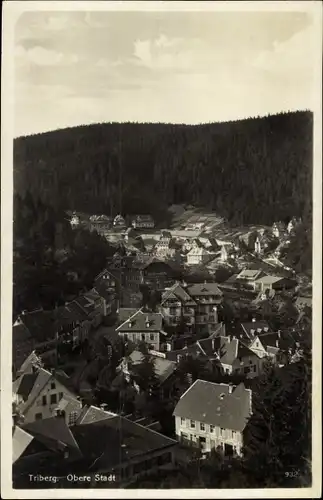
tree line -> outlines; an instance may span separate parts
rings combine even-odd
[[[254,223],[271,224],[274,220],[289,219],[292,215],[311,218],[312,156],[312,112],[305,111],[286,113],[232,122],[190,126],[186,125],[117,123],[110,123],[76,127],[17,139],[14,143],[14,183],[16,192],[23,194],[28,190],[34,196],[46,201],[55,208],[72,209],[92,213],[152,213],[157,219],[164,215],[168,206],[174,203],[192,204],[216,211],[234,224]]]
[[[32,310],[41,307],[45,309],[51,309],[78,295],[83,290],[92,287],[95,276],[100,273],[105,266],[107,258],[113,254],[115,250],[108,242],[97,233],[81,229],[72,230],[68,219],[64,211],[56,208],[27,192],[25,196],[14,194],[13,249],[13,313],[14,317],[23,310]]]

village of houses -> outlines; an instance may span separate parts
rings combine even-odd
[[[116,246],[115,254],[93,283],[93,288],[53,311],[23,311],[13,325],[13,476],[37,482],[37,477],[51,477],[53,481],[70,481],[75,488],[77,481],[101,482],[100,487],[124,487],[153,472],[175,468],[186,450],[198,448],[204,457],[213,449],[221,450],[225,456],[241,455],[243,446],[243,431],[251,414],[252,390],[247,382],[261,374],[264,362],[269,359],[278,366],[299,359],[298,331],[300,323],[310,317],[312,304],[310,284],[280,261],[280,257],[299,221],[294,218],[287,224],[274,221],[272,227],[247,227],[232,230],[218,215],[201,213],[192,207],[172,207],[172,222],[168,228],[157,228],[151,215],[139,215],[134,217],[78,214],[74,212],[68,213],[72,227],[96,231]],[[87,342],[89,346],[100,346],[103,337],[111,354],[117,341],[127,346],[127,354],[118,360],[117,376],[105,382],[111,390],[120,391],[120,380],[124,378],[138,394],[141,390],[131,377],[133,367],[143,362],[143,343],[153,363],[160,390],[159,397],[171,411],[174,427],[174,433],[163,434],[158,421],[126,412],[122,407],[117,411],[91,399],[93,388],[86,375],[90,363],[77,348]],[[193,381],[192,374],[186,373],[186,385],[176,386],[178,366],[188,357],[203,360],[220,371],[227,382],[217,382],[200,379]],[[286,308],[294,314],[294,324],[283,330],[275,329],[265,313],[266,306],[277,315]],[[142,302],[142,285],[157,293],[154,308]],[[80,354],[58,357],[58,346],[65,343]],[[243,380],[235,385],[231,380],[238,375]],[[224,313],[228,307],[232,315]]]

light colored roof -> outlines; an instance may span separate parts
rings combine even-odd
[[[236,277],[236,279],[257,279],[261,272],[261,270],[257,269],[258,270],[250,269],[243,269]]]
[[[92,406],[87,406],[83,408],[78,418],[76,423],[77,425],[82,424],[82,425],[89,424],[96,422],[97,422],[111,418],[116,416],[116,414],[91,405]]]
[[[264,276],[259,278],[255,280],[256,283],[271,284],[273,284],[285,278],[276,276],[271,276],[267,275],[269,276]]]
[[[251,391],[245,388],[242,383],[233,390],[232,394],[229,393],[229,385],[213,383],[198,379],[191,386],[181,397],[176,406],[173,415],[216,426],[226,429],[230,429],[238,431],[243,431],[251,414]]]
[[[190,285],[187,287],[187,291],[190,296],[200,296],[205,295],[203,296],[214,295],[221,296],[223,295],[222,291],[218,288],[217,284],[212,282],[210,283],[198,283]]]
[[[195,302],[192,298],[187,292],[184,287],[179,284],[180,283],[175,283],[172,287],[164,292],[162,296],[162,303],[172,296],[173,295],[181,302],[187,303],[191,303],[195,306]]]
[[[24,452],[33,439],[33,436],[24,430],[17,426],[16,426],[13,434],[12,441],[12,463],[15,463],[20,457]]]
[[[193,247],[187,254],[187,256],[200,255],[210,255],[210,254],[205,248],[201,247]]]
[[[162,382],[168,378],[174,371],[176,367],[176,363],[167,359],[156,356],[151,355],[154,363],[154,367],[155,373],[158,378]],[[138,350],[134,350],[129,357],[134,364],[139,364],[143,362],[144,357],[142,353]]]
[[[306,297],[300,296],[296,298],[295,305],[298,307],[303,307],[305,306],[312,307],[312,298],[310,297]]]
[[[67,413],[69,414],[73,411],[80,411],[82,407],[82,402],[77,399],[66,394],[65,394],[61,400],[59,402],[57,406],[58,409],[63,410]]]
[[[134,331],[138,331],[142,332],[147,331],[147,332],[151,331],[155,332],[157,331],[161,331],[162,327],[162,315],[159,313],[144,312],[141,310],[139,310],[129,318],[123,323],[117,327],[117,331],[125,331],[123,332],[130,331],[128,332]],[[148,319],[148,324],[146,324],[146,319]]]
[[[28,373],[32,372],[32,367],[36,365],[36,366],[40,366],[41,362],[40,358],[36,355],[35,351],[32,351],[19,368],[18,373],[22,374],[24,373]]]
[[[200,235],[201,231],[202,230],[171,230],[171,235],[175,238],[196,238]]]

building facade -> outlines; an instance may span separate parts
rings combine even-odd
[[[226,384],[217,384],[197,379],[179,399],[174,411],[176,435],[178,440],[183,444],[200,448],[202,452],[209,453],[213,449],[220,449],[225,456],[242,455],[243,441],[243,431],[251,414],[251,390],[245,388],[244,383],[236,387]]]

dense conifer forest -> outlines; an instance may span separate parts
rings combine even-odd
[[[14,147],[15,191],[23,196],[28,190],[35,199],[39,198],[57,209],[73,209],[90,213],[151,213],[158,219],[169,205],[176,203],[187,203],[216,211],[234,224],[256,223],[269,225],[275,220],[287,219],[293,215],[311,219],[312,159],[312,113],[305,111],[287,113],[232,122],[189,126],[165,124],[112,123],[83,126],[15,139]]]

